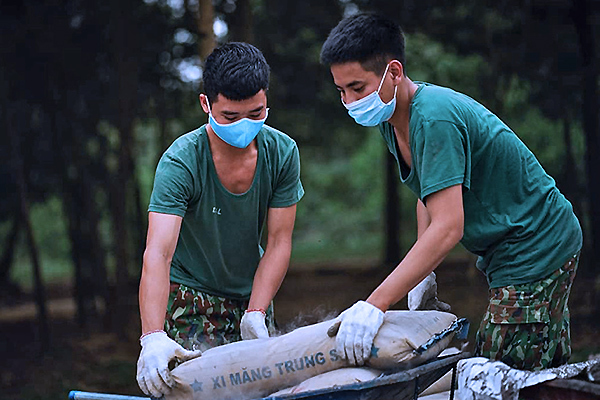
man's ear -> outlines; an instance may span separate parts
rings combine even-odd
[[[403,65],[400,61],[396,60],[391,60],[389,66],[389,70],[394,80],[394,84],[398,84],[401,79],[404,78],[404,69]]]
[[[208,98],[205,94],[201,93],[199,96],[199,101],[202,108],[205,113],[208,114],[210,113],[210,108]]]

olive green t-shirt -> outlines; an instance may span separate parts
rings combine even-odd
[[[398,161],[401,179],[418,197],[426,202],[428,195],[457,184],[463,186],[464,235],[461,241],[465,248],[479,256],[477,267],[484,272],[491,288],[537,281],[556,270],[582,247],[581,228],[569,202],[558,190],[553,179],[546,173],[534,155],[514,133],[499,118],[473,99],[450,89],[416,81],[418,88],[410,105],[409,140],[413,167],[408,167],[399,154],[392,125],[386,122],[379,126],[390,151]]]
[[[254,275],[263,252],[260,243],[265,219],[269,208],[281,208],[295,205],[302,197],[304,192],[300,179],[300,165],[298,148],[294,140],[283,133],[265,125],[257,136],[258,157],[254,179],[248,191],[242,194],[232,194],[222,184],[216,174],[205,125],[178,138],[163,155],[157,167],[153,189],[148,210],[152,212],[177,215],[183,217],[181,229],[171,266],[171,280],[210,294],[227,298],[246,299],[250,294]]]

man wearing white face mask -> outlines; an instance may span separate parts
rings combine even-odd
[[[343,103],[357,123],[367,126],[377,126],[390,151],[397,160],[401,179],[417,196],[417,240],[395,269],[370,295],[340,314],[335,326],[339,326],[336,339],[338,352],[355,364],[361,364],[370,356],[373,340],[383,321],[384,312],[406,295],[410,309],[428,308],[447,310],[448,306],[437,300],[434,270],[458,242],[479,257],[477,267],[485,274],[489,284],[489,305],[478,332],[475,353],[520,369],[540,369],[566,364],[571,352],[570,346],[568,298],[576,271],[582,242],[581,228],[569,202],[560,192],[532,153],[498,117],[474,100],[451,89],[408,79],[405,68],[404,36],[399,26],[391,20],[372,14],[356,14],[341,21],[331,32],[321,50],[321,62],[329,67]]]
[[[268,116],[267,97],[269,67],[260,51],[247,43],[228,43],[216,49],[207,57],[203,73],[204,92],[199,97],[201,107],[209,116],[209,123],[178,138],[163,155],[158,165],[149,206],[149,225],[139,292],[140,313],[142,325],[141,350],[137,367],[137,381],[143,392],[157,398],[169,393],[172,383],[168,363],[197,357],[208,348],[243,339],[267,338],[273,329],[272,301],[287,271],[297,203],[304,193],[300,180],[300,164],[297,145],[289,136],[264,124]],[[265,250],[260,245],[265,220],[268,230]]]

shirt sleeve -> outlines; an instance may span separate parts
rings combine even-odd
[[[168,154],[164,154],[157,167],[155,178],[148,211],[176,215],[183,217],[187,210],[188,205],[192,196],[194,183],[193,176],[189,167],[181,160]]]
[[[453,122],[439,120],[427,122],[417,137],[415,152],[417,156],[413,161],[420,181],[420,198],[423,199],[430,194],[455,185],[470,181],[467,175],[466,161],[467,145],[465,137],[459,127]]]
[[[299,201],[304,196],[304,190],[300,178],[300,160],[298,148],[294,145],[282,165],[282,167],[278,175],[271,199],[269,203],[269,207],[276,208],[282,208],[291,206]]]

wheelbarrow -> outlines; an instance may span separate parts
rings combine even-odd
[[[288,394],[280,396],[270,396],[254,400],[297,400],[301,399],[312,400],[373,400],[377,399],[404,400],[417,399],[420,393],[448,372],[452,370],[452,380],[454,384],[456,377],[456,366],[458,361],[471,355],[467,353],[461,352],[453,355],[439,357],[434,360],[410,369],[399,371],[389,371],[377,378],[366,382],[335,386],[331,388],[322,389],[294,394]],[[70,391],[68,400],[150,400],[149,397],[130,396],[78,391]],[[450,395],[450,399],[454,398],[453,383]]]
[[[404,400],[417,399],[420,393],[447,373],[452,370],[452,381],[450,399],[454,399],[454,390],[456,378],[456,367],[459,360],[470,357],[470,354],[463,352],[446,356],[440,356],[421,365],[408,369],[387,371],[375,379],[364,382],[348,384],[298,393],[264,397],[255,400],[294,400],[298,399],[317,400],[373,400],[377,399],[394,400]],[[460,318],[453,323],[451,327],[439,333],[418,348],[413,351],[420,354],[437,345],[440,340],[450,335],[454,335],[458,339],[465,339],[469,328],[469,322],[464,318]],[[70,391],[68,400],[151,400],[147,397],[143,397],[75,391]]]

